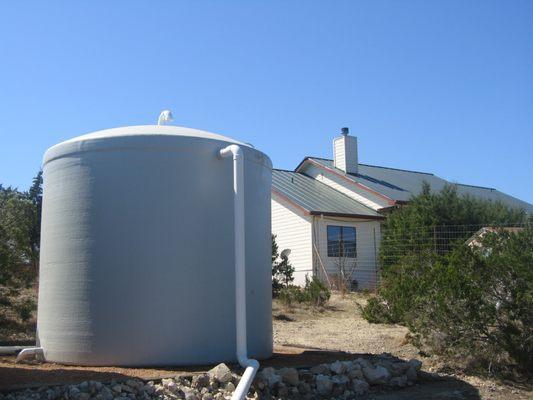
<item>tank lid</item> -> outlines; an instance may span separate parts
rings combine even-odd
[[[201,130],[178,126],[164,125],[140,125],[138,126],[130,126],[113,128],[97,131],[70,139],[60,143],[56,146],[66,143],[69,143],[110,138],[129,136],[151,136],[155,135],[172,136],[182,136],[204,138],[223,141],[251,147],[247,144],[225,136]]]
[[[232,144],[236,144],[253,149],[253,146],[222,135],[217,134],[201,130],[177,126],[167,125],[139,125],[114,128],[94,132],[80,136],[64,141],[49,148],[46,152],[43,159],[43,164],[60,156],[73,152],[104,147],[109,145],[108,140],[118,141],[122,142],[128,138],[137,138],[142,140],[143,137],[147,139],[160,137],[191,137],[219,141]]]

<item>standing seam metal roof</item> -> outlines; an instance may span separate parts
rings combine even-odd
[[[308,176],[297,172],[273,169],[272,184],[273,189],[306,210],[311,213],[338,214],[346,215],[376,217],[382,217],[379,213],[327,185]]]
[[[431,173],[420,172],[363,164],[359,164],[358,170],[358,174],[346,174],[334,166],[333,160],[313,157],[308,157],[297,167],[296,172],[304,164],[305,160],[309,159],[325,167],[336,170],[355,182],[361,183],[369,188],[390,198],[397,201],[407,201],[413,196],[419,194],[422,188],[423,182],[427,182],[435,192],[443,189],[446,184],[455,185],[459,194],[494,201],[499,201],[511,207],[524,209],[527,213],[533,213],[533,205],[521,200],[501,192],[496,189],[450,182]]]

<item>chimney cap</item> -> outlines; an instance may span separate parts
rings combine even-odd
[[[341,133],[343,136],[347,136],[349,133],[349,128],[347,127],[342,127],[341,129]]]

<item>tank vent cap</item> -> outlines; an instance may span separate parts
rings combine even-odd
[[[158,120],[158,124],[159,126],[164,125],[172,121],[173,121],[173,116],[171,111],[169,110],[163,110],[160,114]]]

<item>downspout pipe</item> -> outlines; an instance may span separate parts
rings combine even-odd
[[[238,362],[245,370],[241,379],[232,396],[231,400],[241,400],[245,398],[251,384],[259,368],[259,364],[257,360],[248,358],[247,343],[246,293],[245,245],[244,171],[244,156],[241,148],[237,145],[230,145],[220,150],[220,156],[224,158],[231,156],[233,160],[233,181],[234,205],[235,277],[236,344],[236,354]]]

